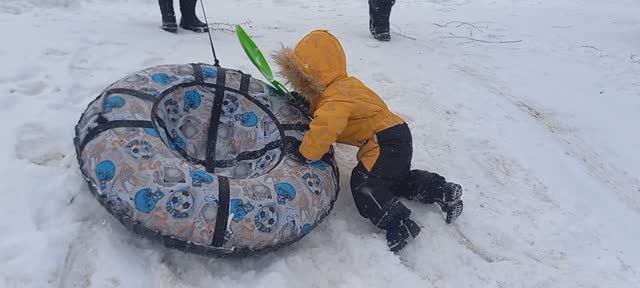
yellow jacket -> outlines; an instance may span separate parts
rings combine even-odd
[[[336,142],[359,147],[358,158],[368,170],[371,170],[380,153],[379,145],[374,137],[376,133],[391,127],[404,123],[403,119],[391,112],[381,98],[358,79],[347,75],[345,54],[338,39],[327,31],[317,30],[310,33],[300,40],[294,49],[284,48],[275,55],[275,60],[281,68],[281,74],[289,84],[307,98],[311,104],[310,113],[313,117],[309,131],[305,134],[300,149],[301,154],[311,160],[318,160],[327,152],[332,144]]]

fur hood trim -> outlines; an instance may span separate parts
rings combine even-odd
[[[282,76],[289,85],[299,92],[310,102],[316,97],[322,94],[325,88],[319,79],[310,76],[305,73],[303,67],[295,59],[293,49],[284,46],[272,56],[281,69],[278,74]]]

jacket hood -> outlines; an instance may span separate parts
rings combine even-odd
[[[346,59],[344,51],[338,39],[327,31],[321,30],[317,30],[311,32],[299,41],[297,45],[293,49],[284,47],[274,55],[275,61],[281,68],[280,74],[285,78],[286,82],[310,100],[319,95],[330,85],[337,80],[347,77],[346,63]]]

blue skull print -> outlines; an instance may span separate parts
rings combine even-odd
[[[205,67],[203,69],[202,67],[203,76],[206,78],[216,78],[217,76],[217,71],[215,68]]]
[[[115,177],[115,173],[116,169],[114,164],[113,162],[108,160],[104,160],[97,164],[95,168],[95,173],[100,185],[100,189],[104,190],[106,187],[106,183],[110,181]]]
[[[238,120],[242,126],[247,127],[256,127],[258,123],[259,120],[257,116],[254,112],[247,112],[237,115],[235,115],[234,118],[237,122]]]
[[[201,104],[201,100],[202,96],[198,91],[192,90],[188,90],[190,91],[185,92],[184,99],[184,106],[183,108],[185,112],[189,112],[192,109],[197,109]]]
[[[103,107],[102,107],[104,112],[110,112],[114,109],[120,108],[124,106],[125,105],[125,101],[122,97],[113,95],[106,98],[103,103]]]
[[[154,128],[144,128],[145,133],[149,135],[158,138],[156,137],[160,137],[158,130]]]
[[[313,227],[309,224],[304,224],[301,228],[300,234],[302,235],[306,235],[307,234],[311,231],[311,227]]]
[[[192,186],[197,187],[202,187],[203,184],[210,184],[214,182],[214,178],[206,172],[201,170],[192,170],[190,174],[191,176],[192,182]]]
[[[156,207],[157,203],[160,199],[164,197],[164,193],[159,190],[154,192],[149,188],[143,188],[136,193],[134,199],[134,203],[137,210],[144,213],[149,213]]]
[[[177,80],[177,79],[175,76],[166,74],[167,73],[157,73],[152,75],[152,80],[157,83],[161,85],[168,85]]]
[[[321,182],[320,177],[316,174],[309,173],[305,173],[302,177],[309,191],[317,195],[321,195]]]
[[[274,185],[275,190],[277,195],[277,203],[280,204],[286,204],[287,201],[291,201],[295,198],[296,194],[295,188],[290,184],[288,183],[279,183]]]
[[[319,160],[311,162],[311,164],[314,168],[325,171],[324,170],[330,167],[331,166],[327,163],[321,160]]]
[[[172,150],[176,150],[179,148],[183,151],[187,151],[187,144],[185,140],[179,135],[175,129],[172,129],[170,135],[171,133],[170,143],[170,147]]]
[[[233,215],[232,221],[237,222],[238,222],[245,218],[247,214],[253,210],[254,206],[250,203],[245,203],[240,199],[232,199],[230,200],[229,209],[229,213]]]
[[[268,206],[266,207],[262,207],[254,217],[256,227],[258,231],[266,233],[270,233],[274,231],[278,221],[278,214],[276,208],[272,206]]]
[[[183,191],[177,191],[172,193],[168,199],[165,205],[166,210],[170,213],[173,218],[188,218],[192,209],[194,205],[194,198],[192,194],[188,191],[181,190]]]

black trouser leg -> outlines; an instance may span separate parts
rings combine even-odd
[[[373,34],[387,32],[389,32],[390,22],[390,18],[391,10],[394,4],[395,4],[395,0],[369,0],[370,24],[370,29]]]
[[[396,224],[400,220],[409,217],[411,211],[398,201],[395,196],[398,189],[409,173],[412,153],[411,135],[407,124],[401,124],[380,132],[376,136],[380,149],[380,155],[370,172],[360,163],[354,168],[351,179],[351,186],[354,200],[360,214],[371,221],[380,228],[385,229]]]
[[[404,185],[402,190],[400,188],[397,195],[408,199],[417,200],[428,203],[434,203],[436,199],[443,198],[436,196],[442,195],[446,181],[444,177],[436,173],[429,172],[424,170],[411,170],[407,178],[403,183]]]
[[[180,0],[180,9],[182,20],[187,21],[191,21],[195,16],[195,9],[197,1],[198,0]]]
[[[357,209],[362,216],[370,220],[373,224],[382,229],[386,230],[397,225],[400,220],[410,217],[411,211],[402,204],[393,194],[393,187],[396,183],[389,179],[385,179],[372,174],[360,163],[353,169],[351,180],[351,189]]]
[[[181,18],[180,25],[182,28],[196,32],[206,32],[209,30],[206,24],[200,21],[197,17],[196,12],[196,8],[197,0],[180,0]]]
[[[160,9],[162,16],[162,29],[169,32],[173,32],[173,33],[177,32],[177,24],[174,10],[173,5],[173,0],[158,0]]]

